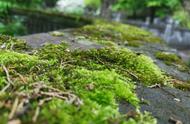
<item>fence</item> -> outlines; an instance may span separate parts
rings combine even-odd
[[[30,34],[44,32],[46,32],[54,30],[69,28],[74,28],[82,26],[88,24],[92,23],[91,19],[87,19],[82,17],[65,15],[65,14],[53,12],[45,12],[41,10],[33,10],[25,9],[13,8],[9,10],[9,13],[12,15],[18,16],[22,18],[23,16],[24,20],[24,25],[25,25],[27,29],[27,33]]]

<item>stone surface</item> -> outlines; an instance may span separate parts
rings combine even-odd
[[[190,100],[190,92],[185,92],[177,89],[171,88],[165,88],[167,87],[161,88],[147,88],[142,86],[138,86],[140,87],[137,87],[137,93],[140,99],[145,101],[141,106],[141,111],[148,111],[152,113],[157,119],[158,120],[158,124],[173,124],[169,122],[170,118],[173,118],[182,122],[184,123],[182,124],[190,124]],[[125,113],[126,113],[134,109],[130,105],[125,102],[121,102],[120,105],[120,112]]]

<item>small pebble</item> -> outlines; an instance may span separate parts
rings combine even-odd
[[[181,100],[177,98],[174,98],[174,101],[180,102]]]

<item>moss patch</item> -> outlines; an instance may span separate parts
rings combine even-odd
[[[163,72],[154,64],[153,60],[148,57],[144,55],[138,55],[135,53],[125,48],[111,47],[107,47],[100,49],[92,49],[85,51],[76,50],[71,52],[67,50],[67,49],[64,44],[60,44],[62,45],[48,45],[40,50],[38,54],[41,59],[47,59],[51,60],[53,59],[57,61],[62,62],[68,61],[69,64],[75,66],[81,66],[91,70],[99,70],[110,69],[114,69],[119,73],[123,75],[128,76],[131,78],[135,78],[143,83],[143,84],[148,85],[159,83],[163,84],[165,81],[165,77]]]
[[[103,106],[107,106],[110,105],[114,107],[116,103],[115,101],[117,98],[126,100],[131,103],[135,106],[138,106],[138,99],[134,93],[133,91],[135,87],[133,83],[129,80],[125,79],[116,73],[117,72],[107,70],[101,71],[92,71],[84,69],[77,69],[74,74],[70,74],[72,75],[67,78],[70,78],[71,86],[72,89],[78,93],[76,94],[80,94],[81,97],[89,98],[89,99],[94,101]]]
[[[32,65],[35,63],[37,63],[39,61],[37,57],[35,56],[31,56],[27,54],[23,54],[16,52],[5,50],[0,50],[0,64],[9,65],[16,63],[15,64],[21,63],[19,64],[27,64],[27,66]]]
[[[171,65],[172,65],[178,68],[178,70],[183,71],[189,71],[189,68],[185,62],[183,62],[183,60],[178,56],[176,54],[164,52],[158,52],[156,53],[155,54],[156,58],[164,61],[166,63],[164,64]]]
[[[55,31],[48,33],[53,36],[58,37],[64,36],[64,33],[59,31]]]
[[[7,70],[10,76],[9,78],[13,79],[12,82],[23,83],[23,82],[26,83],[29,79],[30,77],[35,76],[36,76],[42,72],[44,70],[41,68],[46,68],[49,64],[50,66],[50,62],[49,62],[45,60],[39,60],[38,57],[12,51],[4,50],[0,50],[0,66],[1,64],[0,73],[0,85],[1,89],[3,87],[8,83],[9,83],[6,76],[9,76],[5,73]],[[6,67],[6,70],[5,69]],[[16,83],[15,84],[16,86]]]
[[[190,82],[185,82],[174,79],[173,81],[172,79],[172,82],[174,86],[175,87],[179,89],[184,90],[190,91]]]
[[[128,45],[137,46],[138,46],[144,42],[150,42],[157,43],[161,43],[161,39],[160,39],[157,37],[152,36],[152,34],[151,33],[133,26],[118,23],[114,22],[110,23],[101,21],[96,21],[94,25],[92,25],[84,26],[83,28],[79,28],[75,33],[78,35],[82,35],[89,39],[99,41],[99,40],[110,41],[117,43],[125,44],[125,42],[128,42]],[[140,41],[142,42],[139,42]]]
[[[18,51],[24,51],[32,49],[31,48],[31,47],[28,46],[25,41],[21,40],[19,40],[19,39],[4,35],[0,35],[0,49],[4,49]]]
[[[78,51],[74,53],[73,54],[75,58],[77,58],[78,61],[75,63],[81,66],[85,66],[84,65],[90,69],[103,69],[105,68],[110,69],[114,69],[119,73],[123,75],[128,76],[132,78],[136,78],[137,81],[138,79],[142,83],[146,85],[150,85],[158,83],[164,83],[165,79],[164,75],[161,71],[153,62],[149,57],[142,55],[138,55],[127,49],[123,48],[105,48],[101,49],[92,49],[88,51]]]

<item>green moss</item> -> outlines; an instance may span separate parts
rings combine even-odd
[[[175,87],[179,89],[184,90],[190,91],[190,83],[178,81],[181,83],[175,83],[174,86]]]
[[[25,73],[25,70],[28,71],[32,68],[34,69],[35,68],[39,68],[40,66],[45,67],[42,65],[47,65],[52,63],[50,62],[45,60],[41,60],[36,56],[32,56],[27,54],[19,53],[11,51],[4,50],[0,50],[0,64],[6,66],[10,68],[12,68],[22,73]]]
[[[36,123],[61,123],[65,124],[70,123],[79,123],[86,124],[90,123],[94,124],[105,123],[103,124],[118,123],[127,124],[150,123],[156,123],[156,120],[151,115],[147,114],[139,113],[132,118],[127,117],[118,112],[119,107],[118,103],[121,99],[127,101],[138,109],[139,107],[139,100],[135,93],[136,82],[133,81],[129,72],[137,76],[142,83],[147,84],[162,83],[164,76],[157,66],[153,63],[151,59],[143,55],[137,55],[128,49],[114,48],[110,48],[94,49],[83,51],[78,50],[70,51],[67,45],[63,43],[56,45],[47,45],[39,50],[38,49],[36,55],[29,55],[7,50],[0,50],[0,63],[6,66],[9,73],[10,77],[14,84],[14,86],[10,87],[5,91],[0,93],[0,111],[2,123],[7,123],[9,114],[16,98],[18,98],[20,103],[25,98],[30,102],[26,105],[31,109],[27,109],[25,113],[18,116],[17,114],[13,117],[20,119],[24,123],[33,123],[31,118],[35,115],[35,110],[42,99],[43,100],[50,97],[47,95],[42,95],[43,92],[58,94],[68,99],[61,99],[55,96],[49,101],[40,106],[40,112]],[[0,90],[7,84],[7,78],[3,68],[0,68]],[[82,102],[80,104],[73,102],[67,102],[72,100],[73,96],[75,96]],[[9,107],[7,107],[7,101],[9,101]],[[65,93],[70,95],[62,95]]]
[[[131,80],[120,76],[116,72],[107,70],[101,71],[95,71],[87,70],[83,68],[80,68],[73,70],[65,76],[65,83],[69,84],[69,89],[78,95],[83,101],[83,105],[79,107],[66,103],[60,100],[54,100],[45,105],[42,109],[40,114],[41,118],[39,118],[38,122],[43,124],[47,120],[52,123],[61,123],[65,124],[70,123],[70,124],[79,123],[87,124],[91,123],[96,124],[102,123],[105,124],[116,123],[137,124],[141,122],[146,123],[156,123],[156,120],[147,114],[143,115],[141,114],[134,118],[127,119],[125,116],[121,115],[118,111],[118,105],[116,100],[123,99],[131,103],[136,106],[138,106],[139,101],[137,97],[134,92],[135,85]]]
[[[111,41],[106,40],[108,41],[102,40],[95,40],[93,41],[102,45],[112,47],[117,46],[117,44]]]
[[[58,37],[64,36],[64,33],[59,31],[55,31],[48,33],[53,36]]]
[[[42,48],[38,50],[37,56],[38,56],[42,59],[56,60],[61,61],[61,60],[66,61],[69,57],[70,52],[69,52],[67,48],[68,48],[68,45],[64,43],[62,43],[58,45],[48,44],[46,45]]]
[[[177,62],[181,61],[181,59],[175,54],[163,52],[158,52],[155,54],[158,59],[164,60],[168,62],[174,62],[172,61]]]
[[[102,40],[106,42],[107,41],[112,41],[116,43],[123,43],[127,42],[132,45],[134,44],[139,45],[143,43],[144,42],[148,42],[161,43],[161,41],[159,38],[152,36],[152,34],[151,33],[136,27],[124,24],[122,24],[114,22],[110,23],[101,21],[98,21],[93,25],[84,26],[83,28],[79,28],[75,33],[78,35],[82,35],[92,40]],[[139,42],[140,41],[142,42]]]
[[[141,45],[141,41],[136,41],[134,42],[129,42],[125,43],[125,46],[138,47]]]
[[[92,102],[92,103],[89,102],[84,105],[86,106],[81,106],[80,108],[76,108],[78,107],[66,103],[62,101],[61,101],[56,100],[49,103],[48,103],[47,107],[43,108],[41,115],[43,117],[39,119],[39,122],[45,122],[42,120],[47,120],[52,123],[73,124],[77,123],[80,124],[86,124],[91,123],[95,124],[102,123],[107,124],[109,120],[109,119],[116,118],[113,116],[118,116],[118,112],[112,108],[108,107],[104,107],[100,106],[99,105]],[[53,116],[54,118],[51,117]]]
[[[111,105],[111,106],[115,106],[116,102],[115,101],[116,98],[121,99],[123,99],[131,103],[136,106],[138,105],[138,99],[134,93],[133,91],[135,87],[133,83],[128,79],[124,80],[125,79],[113,71],[106,70],[102,71],[91,71],[84,69],[77,69],[76,72],[69,77],[67,78],[70,78],[71,86],[74,91],[82,97],[85,97],[98,103],[104,106]],[[88,89],[89,84],[90,86],[91,84],[93,88],[92,89]]]
[[[146,124],[156,124],[156,121],[150,114],[146,113],[144,115],[142,114],[139,115],[134,118],[131,118],[126,121],[127,118],[125,116],[121,116],[116,109],[114,109],[109,106],[104,107],[92,102],[87,102],[85,106],[81,106],[81,108],[78,108],[75,106],[70,105],[61,101],[53,100],[55,101],[49,102],[47,106],[42,109],[41,116],[42,118],[39,119],[39,122],[44,122],[44,120],[49,120],[47,121],[52,123],[73,124],[77,124],[75,123],[82,124],[90,124],[88,123],[97,124],[113,124],[117,123],[122,124],[137,124],[141,123]],[[53,116],[54,118],[51,117]]]
[[[35,78],[39,74],[45,70],[44,68],[49,67],[47,66],[51,65],[51,62],[44,60],[39,60],[37,56],[33,56],[26,54],[16,52],[12,51],[4,50],[0,50],[0,66],[1,64],[0,71],[0,88],[3,89],[1,88],[7,84],[7,83],[5,71],[3,67],[4,66],[5,66],[7,70],[13,79],[14,79],[13,82],[18,82],[13,84],[17,85],[16,84],[24,81],[25,79],[31,77],[29,76],[34,76]]]
[[[4,35],[0,35],[0,45],[1,49],[5,49],[17,51],[24,51],[29,50],[32,48],[28,46],[25,41],[19,39]]]
[[[11,51],[4,50],[0,50],[0,64],[2,64],[6,65],[11,64],[9,65],[13,64],[18,63],[16,64],[20,63],[20,65],[23,64],[27,64],[27,66],[32,65],[35,63],[37,63],[39,61],[37,57],[28,55],[27,54],[23,54]]]
[[[110,68],[114,69],[119,73],[124,75],[129,74],[127,75],[131,75],[141,81],[143,84],[148,85],[154,84],[157,83],[164,83],[164,76],[160,69],[156,66],[150,58],[144,55],[138,55],[127,49],[123,48],[105,48],[101,49],[94,49],[87,51],[81,51],[73,53],[74,57],[75,55],[78,61],[79,60],[77,63],[82,66],[87,65],[85,66],[91,69],[96,69],[96,65],[95,67],[91,67],[92,64],[90,63],[94,63],[102,65],[101,67],[99,66],[97,67],[102,68],[106,68],[110,69]]]
[[[178,70],[183,71],[189,71],[189,68],[185,62],[183,62],[183,60],[178,56],[176,54],[164,52],[156,52],[155,54],[156,58],[164,61],[166,63],[164,64],[176,66],[178,69]]]
[[[75,69],[75,70],[68,74],[68,75],[65,80],[69,83],[69,89],[70,89],[74,92],[83,100],[84,104],[81,108],[80,111],[73,106],[70,106],[68,109],[72,111],[65,111],[66,107],[65,109],[61,109],[60,112],[61,113],[65,114],[68,118],[64,120],[70,119],[69,120],[68,122],[72,123],[73,117],[74,118],[76,118],[74,122],[73,123],[108,123],[110,119],[118,119],[123,117],[118,113],[118,105],[116,101],[116,99],[124,99],[128,101],[134,105],[137,106],[139,101],[134,92],[135,87],[133,83],[129,81],[122,79],[118,74],[113,71],[103,70],[105,71],[92,71],[84,69]],[[72,113],[77,113],[75,114],[70,114]],[[123,121],[122,119],[119,121]]]
[[[131,76],[137,78],[144,84],[146,85],[150,85],[158,83],[164,83],[165,81],[165,77],[163,73],[154,63],[153,60],[148,57],[144,55],[138,55],[135,53],[125,48],[112,47],[108,47],[100,49],[91,49],[86,51],[82,51],[78,50],[72,51],[67,50],[67,49],[64,44],[60,44],[62,45],[49,45],[42,49],[38,54],[41,59],[55,59],[60,62],[62,61],[63,63],[68,61],[69,64],[74,67],[81,66],[91,70],[99,70],[110,69],[114,69],[119,73],[126,76]]]

